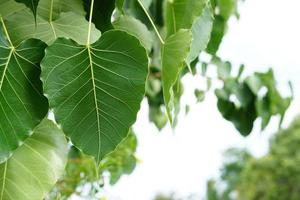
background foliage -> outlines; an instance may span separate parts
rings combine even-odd
[[[270,142],[269,151],[265,156],[258,158],[253,157],[250,153],[245,150],[239,149],[231,149],[226,152],[226,160],[221,171],[222,173],[220,181],[210,180],[208,183],[208,188],[207,199],[211,200],[224,199],[247,199],[251,200],[260,199],[264,199],[268,200],[275,199],[299,199],[300,194],[299,181],[299,153],[298,148],[300,144],[300,119],[298,116],[289,127],[276,133]],[[222,189],[221,183],[225,185],[225,189]]]

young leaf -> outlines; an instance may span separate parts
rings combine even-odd
[[[15,151],[12,157],[4,163],[0,164],[0,200],[40,200],[44,198],[48,192],[54,185],[63,172],[66,164],[68,148],[67,142],[63,134],[54,123],[48,120],[44,120],[36,127],[32,136],[25,140],[25,143]]]
[[[190,50],[191,43],[192,39],[192,35],[191,31],[182,29],[173,35],[172,35],[165,40],[165,44],[162,47],[162,71],[163,87],[164,99],[169,120],[172,124],[174,117],[174,94],[173,87],[177,81],[180,73],[184,66],[186,58]]]
[[[153,38],[152,40],[152,35],[144,24],[138,20],[132,17],[126,16],[121,16],[120,18],[113,23],[114,28],[120,30],[122,30],[138,38],[147,51],[150,52],[152,48]]]
[[[40,69],[39,64],[44,55],[44,50],[47,44],[35,39],[31,39],[24,41],[17,47],[13,46],[11,42],[2,18],[0,18],[0,70],[0,151],[0,163],[6,161],[11,155],[14,150],[18,148],[25,139],[32,133],[32,129],[44,118],[48,111],[48,105],[47,100],[42,93],[42,85],[40,79]]]
[[[54,111],[55,117],[57,121],[62,127],[66,135],[70,137],[73,144],[87,154],[92,155],[96,158],[97,164],[108,153],[112,151],[127,135],[129,128],[135,122],[140,103],[144,95],[145,85],[145,81],[147,76],[148,62],[146,51],[137,39],[123,31],[115,30],[104,33],[100,39],[94,44],[81,46],[70,40],[61,38],[57,39],[51,46],[46,49],[46,55],[42,63],[42,79],[44,83],[44,90],[48,97],[50,102],[50,106]]]
[[[39,4],[39,0],[14,0],[17,2],[25,4],[29,9],[30,7],[30,9],[33,13],[34,17],[36,17],[38,2]]]
[[[51,44],[56,38],[61,37],[65,37],[70,38],[74,40],[80,44],[86,44],[87,40],[88,30],[89,24],[84,17],[78,14],[71,12],[62,13],[59,18],[53,21],[49,21],[44,19],[39,16],[36,17],[36,23],[28,10],[23,10],[7,18],[6,22],[12,42],[17,45],[24,40],[30,38],[36,38],[41,40],[47,43],[47,44]],[[92,26],[91,37],[91,42],[95,42],[99,38],[101,34],[94,26]]]
[[[166,0],[165,11],[165,21],[167,32],[167,36],[169,36],[177,32],[178,30],[183,29],[191,29],[193,25],[195,20],[202,14],[203,10],[207,3],[207,0]]]

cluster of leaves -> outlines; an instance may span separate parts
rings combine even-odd
[[[142,99],[146,96],[150,106],[150,119],[160,128],[164,127],[168,119],[175,126],[180,108],[180,98],[183,92],[181,78],[189,71],[195,71],[196,64],[200,62],[198,58],[200,52],[207,50],[215,59],[217,50],[226,31],[227,22],[231,15],[236,15],[237,0],[58,0],[1,0],[0,5],[0,144],[1,182],[0,199],[42,199],[58,177],[52,174],[62,174],[67,159],[63,159],[67,151],[66,139],[80,151],[94,159],[97,167],[101,166],[111,172],[112,184],[124,173],[129,173],[135,164],[119,161],[131,154],[124,151],[125,155],[111,154],[128,134],[129,130],[135,121]],[[247,81],[249,89],[255,96],[261,87],[267,87],[268,95],[256,102],[255,116],[250,115],[250,123],[260,116],[264,118],[263,127],[267,124],[271,116],[278,113],[283,115],[289,103],[287,98],[283,107],[280,102],[282,99],[276,88],[273,77],[265,74],[256,74],[256,79]],[[236,117],[259,98],[248,99],[240,109],[225,97],[221,112],[226,119],[233,121],[242,134],[247,135],[250,130],[248,123],[245,131],[244,118]],[[10,168],[14,168],[15,154],[21,150],[27,158],[31,140],[44,144],[47,148],[36,145],[29,150],[40,156],[25,160],[29,166],[23,166],[24,162],[16,162],[32,176],[22,176],[23,171],[10,177]],[[49,127],[43,129],[46,133],[51,132],[47,138],[34,138],[40,127]],[[50,110],[54,114],[56,124],[44,120]],[[225,112],[232,108],[237,115],[230,116]],[[115,162],[120,162],[123,169],[112,167]],[[24,180],[16,177],[27,178],[32,184],[24,184]],[[223,79],[225,85],[235,81]],[[106,159],[107,154],[113,155],[114,159]],[[35,163],[43,163],[47,166],[35,166]],[[238,89],[242,82],[235,80]],[[228,96],[233,91],[223,90]],[[34,191],[27,196],[23,191]],[[85,154],[78,157],[85,161]],[[242,98],[249,98],[243,94],[242,90]],[[273,95],[279,98],[273,101]],[[77,188],[78,182],[71,188]],[[198,90],[197,97],[201,96]],[[11,190],[18,191],[12,194]],[[45,178],[45,182],[39,182]]]
[[[216,89],[215,93],[218,99],[218,103],[217,105],[220,112],[224,118],[232,122],[242,135],[246,136],[250,134],[252,130],[254,121],[259,117],[261,118],[261,129],[264,130],[268,124],[272,116],[279,115],[282,121],[286,111],[290,104],[293,97],[282,97],[276,87],[273,71],[271,69],[265,73],[256,73],[245,78],[241,78],[244,67],[243,64],[240,68],[237,76],[231,76],[231,64],[228,62],[223,62],[219,60],[215,60],[216,64],[218,67],[218,76],[224,83],[222,89]]]
[[[260,199],[264,199],[268,200],[275,199],[288,199],[295,200],[300,198],[300,189],[299,185],[300,181],[299,171],[300,157],[299,149],[300,141],[300,119],[298,116],[288,128],[280,131],[271,140],[268,154],[260,158],[254,158],[251,154],[244,150],[234,149],[229,150],[226,156],[227,160],[224,164],[222,171],[221,182],[226,186],[224,190],[218,187],[219,182],[215,183],[212,179],[209,183],[209,194],[215,194],[213,195],[207,195],[207,199],[213,200],[224,199],[247,199],[251,200]]]

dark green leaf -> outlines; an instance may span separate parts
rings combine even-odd
[[[135,121],[137,112],[140,107],[140,103],[144,95],[146,76],[147,78],[148,60],[146,51],[136,38],[122,31],[113,30],[106,33],[95,43],[91,45],[79,45],[71,40],[60,38],[55,41],[51,46],[46,49],[46,55],[42,63],[42,79],[44,83],[44,90],[48,97],[50,102],[50,106],[54,111],[55,117],[57,121],[62,127],[66,135],[70,137],[73,144],[87,154],[93,155],[98,163],[108,153],[114,150],[119,143],[127,136],[128,130]]]

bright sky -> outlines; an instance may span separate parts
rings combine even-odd
[[[260,132],[258,122],[251,136],[245,139],[239,135],[230,122],[225,121],[217,111],[216,100],[212,92],[206,99],[204,103],[195,104],[193,94],[193,88],[202,85],[199,77],[188,76],[183,80],[186,87],[183,104],[188,102],[192,104],[190,113],[186,116],[182,116],[177,127],[173,133],[169,127],[160,132],[148,122],[148,112],[147,103],[143,102],[142,108],[139,113],[138,120],[135,126],[135,130],[138,135],[139,144],[137,155],[142,161],[131,175],[123,177],[115,186],[105,188],[105,192],[109,196],[108,200],[151,200],[156,193],[169,193],[174,192],[180,196],[185,197],[191,194],[197,194],[199,199],[205,195],[206,182],[209,178],[218,176],[222,161],[222,154],[228,147],[246,147],[257,156],[263,155],[267,150],[269,137],[276,131],[278,121],[274,119],[266,131]],[[289,79],[293,82],[296,98],[288,113],[284,124],[288,124],[296,114],[300,112],[300,84],[300,11],[300,0],[247,0],[240,8],[241,17],[239,21],[231,20],[229,31],[221,47],[219,54],[222,58],[232,61],[236,66],[242,63],[246,64],[246,75],[256,71],[265,71],[272,66],[279,81],[278,86],[282,91],[288,94],[287,83]]]

